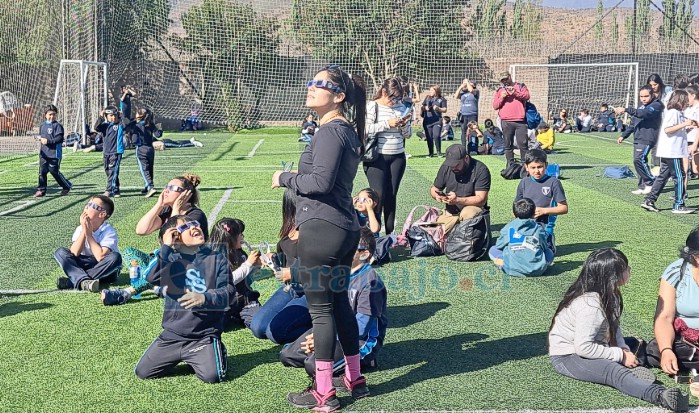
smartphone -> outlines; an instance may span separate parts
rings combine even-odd
[[[406,105],[405,109],[404,110],[401,115],[401,118],[405,119],[409,119],[412,113],[412,105]]]
[[[436,194],[440,196],[445,197],[448,195],[446,194],[442,191],[440,190],[438,190],[437,189]]]

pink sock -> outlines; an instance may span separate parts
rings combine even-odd
[[[316,388],[317,392],[321,395],[325,395],[331,391],[333,387],[332,384],[332,379],[333,361],[320,361],[316,360],[315,364],[316,378]]]
[[[345,356],[346,365],[345,366],[345,373],[350,382],[354,381],[361,376],[360,367],[360,355],[359,354],[352,356]]]

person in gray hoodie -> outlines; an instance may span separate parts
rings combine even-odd
[[[513,205],[513,213],[516,218],[503,228],[495,245],[489,251],[489,255],[497,267],[503,270],[506,274],[519,277],[536,276],[542,275],[553,261],[554,253],[547,241],[547,235],[543,226],[538,224],[534,218],[536,206],[530,198],[523,198],[515,201]]]

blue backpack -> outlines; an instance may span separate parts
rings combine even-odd
[[[603,176],[608,178],[617,179],[631,178],[635,176],[628,166],[611,166],[605,168]]]
[[[541,116],[537,109],[535,105],[529,101],[526,101],[525,108],[526,118],[528,129],[534,129],[538,128],[542,120]]]
[[[557,164],[549,164],[546,170],[546,175],[557,178],[560,178],[561,174],[561,170],[559,165]]]

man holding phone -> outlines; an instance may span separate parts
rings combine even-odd
[[[481,213],[484,209],[488,209],[487,201],[491,183],[491,175],[486,165],[479,161],[470,157],[467,149],[464,145],[456,144],[451,146],[447,149],[445,159],[438,172],[430,191],[432,198],[445,205],[442,215],[438,218],[437,222],[444,225],[445,233],[449,233],[458,222],[472,218]]]
[[[530,93],[526,86],[522,83],[514,83],[509,72],[501,72],[499,79],[501,83],[500,88],[496,90],[493,100],[493,109],[497,110],[501,121],[503,134],[505,142],[505,154],[508,164],[514,161],[514,150],[515,144],[519,148],[521,159],[523,159],[528,149],[528,141],[527,137],[528,129],[526,119],[526,104],[530,97]]]

